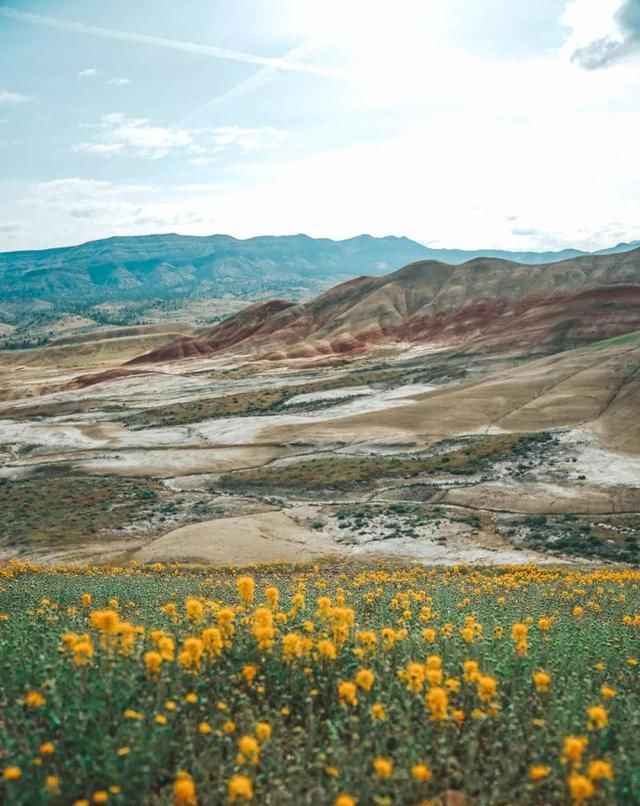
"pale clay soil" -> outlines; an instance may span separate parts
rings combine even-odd
[[[356,387],[300,395],[289,401],[290,411],[270,416],[220,418],[191,425],[130,430],[118,422],[118,414],[102,410],[35,421],[0,420],[0,445],[30,446],[30,453],[14,454],[0,466],[0,477],[20,478],[39,465],[65,461],[76,471],[94,475],[153,476],[178,489],[189,489],[201,476],[203,485],[214,485],[217,474],[270,463],[296,461],[297,456],[328,452],[401,453],[403,444],[422,450],[438,440],[468,434],[508,433],[552,421],[564,426],[554,463],[537,468],[533,478],[513,479],[510,466],[490,482],[471,477],[445,484],[444,503],[487,512],[576,512],[599,513],[640,511],[640,458],[609,450],[580,417],[588,409],[589,388],[579,404],[571,402],[569,413],[578,412],[576,425],[565,411],[571,396],[563,389],[581,370],[558,378],[555,386],[545,379],[545,367],[518,370],[516,379],[498,377],[483,388],[434,387],[428,383],[385,390]],[[143,561],[190,560],[242,564],[282,560],[305,560],[328,556],[395,556],[431,563],[471,562],[509,563],[558,561],[532,551],[518,551],[491,530],[473,532],[459,524],[440,527],[436,534],[425,527],[417,536],[355,539],[350,542],[330,517],[321,531],[310,527],[322,507],[281,503],[279,510],[226,517],[173,529],[158,538],[129,535],[114,540],[92,541],[79,548],[49,552],[49,558],[83,561],[118,557],[124,554]],[[57,391],[37,397],[42,389],[66,383],[78,376],[78,371],[25,368],[6,372],[16,406],[70,400],[98,400],[106,406],[117,404],[133,409],[172,403],[278,383],[307,380],[313,373],[291,376],[283,367],[266,367],[262,376],[212,384],[205,376],[222,365],[215,361],[181,362],[148,374],[80,390]],[[317,411],[295,412],[296,405],[333,400],[337,402]],[[533,405],[528,385],[536,386]]]
[[[336,538],[344,536],[343,531],[331,525],[321,531],[307,528],[304,524],[318,512],[318,508],[306,506],[276,512],[258,513],[254,515],[220,519],[182,527],[152,541],[134,554],[132,558],[142,562],[195,561],[243,565],[264,562],[312,560],[329,557],[350,557],[384,555],[391,557],[415,560],[428,564],[464,563],[517,564],[536,562],[558,562],[536,552],[515,550],[505,541],[494,535],[473,536],[451,530],[444,545],[427,536],[417,539],[406,537],[378,540],[372,539],[356,545],[346,545],[336,542]]]

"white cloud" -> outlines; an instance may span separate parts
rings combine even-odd
[[[100,132],[95,142],[82,142],[73,146],[73,151],[108,156],[125,153],[152,160],[162,159],[172,153],[184,154],[194,165],[204,165],[214,161],[220,152],[233,148],[243,153],[248,153],[276,148],[285,136],[285,132],[272,126],[256,127],[233,126],[189,129],[182,127],[161,126],[153,125],[148,118],[129,118],[120,113],[111,113],[102,116],[98,125]]]
[[[25,226],[23,222],[6,222],[0,223],[0,233],[4,235],[13,235],[25,229]]]
[[[110,156],[121,152],[124,147],[123,144],[112,143],[114,144],[82,142],[74,145],[71,149],[75,152],[80,152],[92,154],[97,154],[103,156]]]
[[[44,248],[55,245],[70,244],[115,235],[128,235],[175,231],[191,233],[210,232],[215,228],[208,201],[203,205],[197,192],[172,193],[167,191],[160,194],[158,187],[131,183],[120,183],[77,177],[66,177],[33,183],[0,182],[0,223],[0,250],[31,248]]]
[[[206,193],[223,190],[227,186],[222,183],[189,183],[187,184],[180,185],[176,188],[179,192],[186,193]]]
[[[119,145],[142,157],[150,159],[160,159],[168,155],[172,150],[183,149],[192,143],[191,134],[185,129],[173,129],[169,127],[153,126],[147,118],[131,119],[117,113],[102,116],[102,123],[107,132],[106,137],[110,143]]]
[[[31,100],[31,97],[18,92],[12,92],[4,89],[0,89],[0,104],[13,105],[22,103]]]
[[[115,78],[114,79],[110,79],[105,82],[107,85],[116,86],[125,86],[131,83],[129,78]]]
[[[562,18],[563,23],[572,30],[565,49],[573,62],[588,70],[595,70],[609,66],[631,55],[640,53],[640,3],[636,0],[570,0]]]
[[[101,196],[124,196],[134,194],[156,193],[157,188],[147,185],[123,183],[116,183],[105,180],[98,180],[75,177],[64,178],[32,183],[29,188],[34,197],[46,199],[48,201],[56,201],[67,202],[76,200],[91,199]]]
[[[215,151],[221,151],[233,145],[243,152],[247,153],[275,148],[286,136],[284,131],[268,126],[250,128],[235,126],[226,126],[209,130]]]
[[[87,68],[80,70],[77,74],[78,78],[91,77],[96,76],[97,72],[96,68]]]

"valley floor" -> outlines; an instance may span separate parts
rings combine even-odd
[[[223,359],[189,360],[131,370],[91,363],[72,369],[0,359],[4,403],[0,407],[0,556],[56,561],[195,560],[241,563],[333,557],[399,557],[427,563],[472,562],[501,563],[594,561],[635,563],[640,555],[640,428],[634,407],[640,351],[637,341],[626,339],[536,360],[516,356],[497,358],[401,345],[332,367],[301,361],[284,364]]]

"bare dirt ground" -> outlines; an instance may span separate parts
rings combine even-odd
[[[152,541],[133,554],[132,558],[142,562],[168,561],[225,563],[247,565],[264,562],[299,562],[334,556],[351,557],[381,555],[433,564],[462,563],[513,564],[535,562],[558,562],[537,552],[516,550],[496,534],[460,534],[451,529],[444,546],[435,539],[435,534],[418,539],[404,538],[389,538],[346,544],[338,539],[345,537],[334,527],[319,531],[308,528],[309,518],[318,517],[319,508],[304,506],[284,510],[216,520],[182,527]]]
[[[333,369],[273,364],[240,365],[219,359],[189,360],[151,369],[147,375],[126,377],[82,388],[73,385],[78,376],[111,366],[102,352],[68,356],[56,367],[51,349],[20,364],[5,361],[0,378],[0,481],[27,481],[36,487],[52,475],[66,473],[82,478],[102,476],[160,481],[167,496],[157,514],[117,533],[89,535],[82,545],[39,547],[39,556],[81,561],[133,556],[144,561],[178,559],[241,563],[281,560],[305,560],[335,554],[397,556],[424,562],[546,562],[547,555],[511,543],[493,526],[493,517],[556,514],[612,515],[640,513],[640,422],[635,405],[639,349],[615,346],[559,355],[486,374],[453,380],[428,372],[429,361],[442,361],[441,352],[431,350],[399,352]],[[553,449],[534,460],[521,456],[501,457],[456,475],[445,470],[385,479],[374,489],[316,490],[299,506],[291,492],[277,487],[241,490],[246,504],[212,519],[205,504],[219,501],[221,478],[247,469],[289,466],[316,457],[387,457],[394,461],[425,451],[447,452],[455,442],[493,435],[541,431],[557,434]],[[295,394],[280,408],[248,416],[218,416],[178,425],[133,426],[130,417],[171,406],[262,391],[285,385],[345,377],[339,388]],[[426,520],[404,533],[396,516],[384,516],[350,535],[336,521],[334,508],[343,503],[420,499],[425,489],[424,506],[427,513],[440,505],[483,517],[482,527],[472,527],[461,519]],[[12,542],[10,511],[0,541],[9,544],[12,557],[22,550]],[[376,369],[375,382],[363,384],[361,371]],[[202,494],[197,507],[189,505],[188,495],[196,489]],[[398,374],[399,361],[413,361]]]
[[[238,564],[243,565],[264,562],[309,560],[336,554],[336,547],[330,540],[304,527],[299,521],[300,513],[294,510],[285,512],[271,512],[210,521],[180,528],[154,540],[135,554],[133,558],[143,562],[175,560]]]

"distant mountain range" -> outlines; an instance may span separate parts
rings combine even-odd
[[[478,257],[501,258],[523,264],[538,264],[578,257],[587,253],[571,249],[554,252],[513,252],[498,250],[434,249],[404,237],[375,237],[364,235],[340,241],[312,238],[305,235],[256,237],[241,241],[225,234],[202,237],[167,234],[129,237],[115,237],[75,246],[44,250],[0,253],[0,300],[36,299],[91,304],[107,300],[190,297],[219,297],[228,294],[246,299],[282,295],[299,298],[360,275],[380,276],[417,260],[437,260],[456,265]],[[596,255],[624,252],[640,245],[639,241],[599,251]]]

